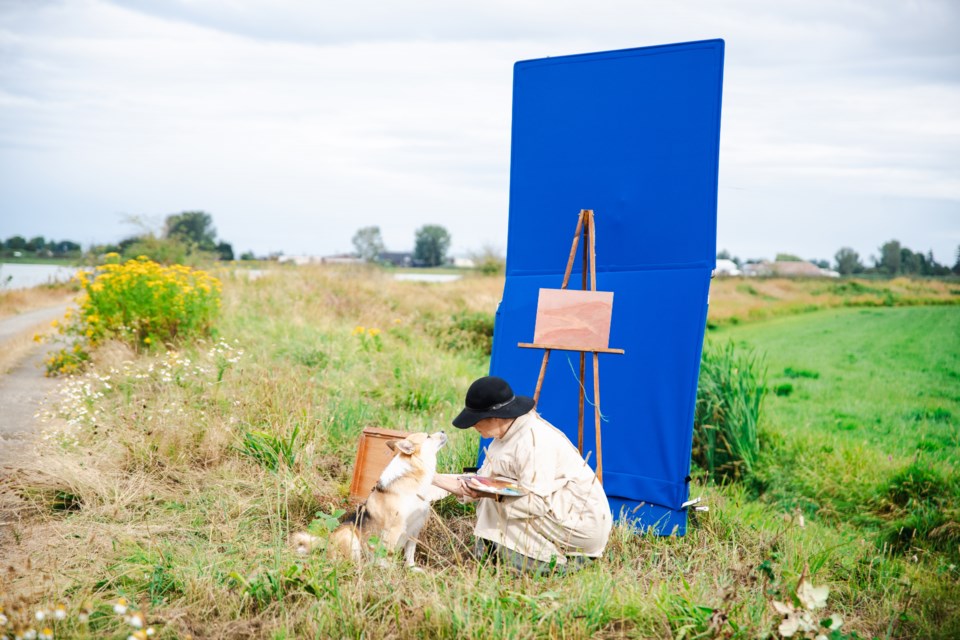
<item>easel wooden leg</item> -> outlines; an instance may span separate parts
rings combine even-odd
[[[585,377],[585,352],[580,352],[579,365],[579,396],[578,419],[578,450],[581,456],[583,455],[584,425],[584,407],[585,391],[584,387]]]
[[[543,358],[537,381],[533,398],[535,408],[539,398],[539,396],[541,391],[546,369],[551,351],[550,349],[545,349]]]
[[[599,377],[599,361],[598,354],[594,351],[593,356],[594,390],[595,426],[596,452],[597,465],[596,470],[597,477],[602,486],[603,479],[602,476],[602,455],[601,432],[600,392]]]
[[[579,392],[578,421],[578,451],[582,457],[584,450],[583,442],[584,438],[584,406],[585,390],[584,386],[585,382],[585,352],[580,352],[579,367]],[[588,216],[587,210],[581,210],[580,219],[583,230],[584,240],[582,256],[582,269],[581,290],[586,290],[588,282],[588,271],[589,265],[588,261],[587,248],[589,247],[590,233],[590,226],[589,222],[584,224],[584,218]]]

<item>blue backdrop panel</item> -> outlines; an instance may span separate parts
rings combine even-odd
[[[533,395],[543,351],[518,348],[517,342],[532,342],[539,288],[560,288],[580,209],[594,209],[596,220],[597,289],[614,292],[610,346],[627,350],[625,355],[600,354],[604,484],[615,514],[662,533],[685,532],[686,517],[680,506],[687,498],[696,386],[706,317],[710,275],[715,265],[716,206],[723,55],[723,40],[706,41],[518,62],[515,66],[508,248],[505,291],[496,318],[491,373],[508,379],[519,394]],[[579,353],[553,351],[537,408],[576,443]],[[584,453],[595,467],[593,408],[586,405]],[[587,355],[586,400],[593,399],[592,356]],[[578,251],[570,288],[580,288],[582,259]]]

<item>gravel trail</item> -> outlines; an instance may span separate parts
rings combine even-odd
[[[49,352],[57,348],[55,344],[45,343],[33,346],[28,355],[16,366],[4,375],[0,375],[0,467],[15,464],[27,452],[27,445],[39,430],[39,421],[34,417],[48,396],[56,390],[59,381],[44,376],[43,362]],[[24,335],[31,335],[46,326],[54,319],[63,318],[69,302],[0,319],[0,350],[4,349],[6,344]]]

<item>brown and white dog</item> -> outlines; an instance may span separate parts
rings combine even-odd
[[[437,454],[448,438],[442,431],[431,434],[414,433],[402,440],[392,440],[386,443],[396,454],[383,472],[367,500],[353,513],[347,515],[330,535],[328,547],[332,552],[357,562],[363,559],[370,538],[376,535],[387,550],[395,551],[403,547],[405,563],[408,567],[415,567],[414,557],[418,536],[429,514],[431,502],[446,496],[447,492],[432,485],[437,463]],[[318,544],[318,539],[305,532],[294,535],[293,542],[299,552],[305,553]]]

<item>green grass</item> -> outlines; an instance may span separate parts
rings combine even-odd
[[[796,511],[845,535],[870,540],[886,557],[907,559],[907,563],[926,567],[911,578],[920,619],[938,618],[943,612],[943,598],[956,603],[960,595],[957,583],[960,560],[960,476],[956,466],[960,453],[960,311],[953,307],[908,307],[904,308],[833,310],[720,330],[711,334],[711,340],[727,340],[766,353],[772,395],[767,395],[761,426],[761,458],[752,488],[761,500],[785,512]],[[958,629],[957,610],[953,605],[945,623],[950,629]]]
[[[766,398],[764,421],[775,432],[806,438],[814,437],[824,445],[866,446],[901,463],[913,458],[920,442],[935,442],[941,445],[925,452],[924,458],[934,463],[960,459],[960,310],[953,307],[907,307],[888,309],[833,310],[714,331],[710,339],[729,339],[765,352],[770,386],[791,383],[793,392]]]

